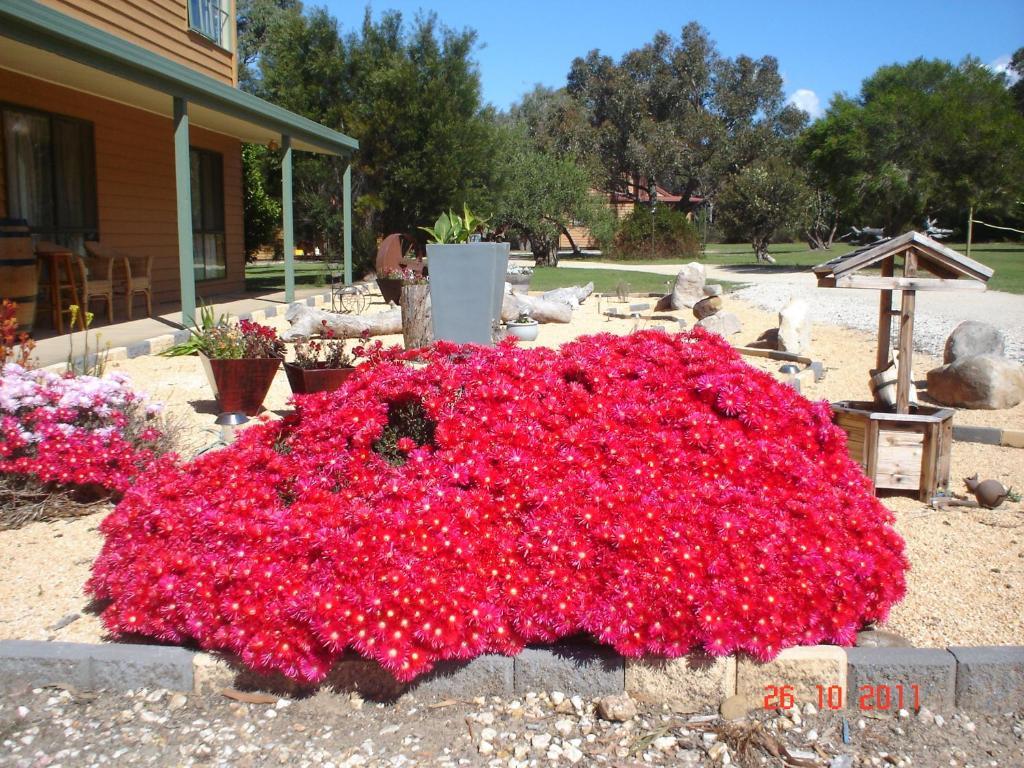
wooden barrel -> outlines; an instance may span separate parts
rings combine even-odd
[[[31,331],[35,319],[38,284],[37,275],[38,267],[27,222],[22,219],[8,219],[0,219],[0,299],[7,299],[17,303],[17,317],[20,331]]]

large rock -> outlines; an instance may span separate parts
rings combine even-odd
[[[694,305],[692,310],[695,317],[699,320],[712,316],[721,310],[723,302],[720,296],[711,296],[701,300]]]
[[[929,396],[940,403],[947,405],[975,409],[1001,409],[1012,408],[1024,399],[1024,366],[995,354],[986,354],[959,359],[954,362],[929,371],[927,375],[927,387]]]
[[[702,319],[695,324],[711,332],[717,333],[726,337],[738,333],[742,330],[742,325],[738,317],[734,314],[730,312],[718,312],[718,313]]]
[[[793,298],[779,311],[779,325],[777,339],[777,349],[781,351],[797,354],[805,354],[810,350],[811,342],[811,327],[809,306],[805,300],[798,298]]]
[[[1000,356],[1005,356],[1005,340],[1001,331],[989,324],[978,321],[966,321],[959,324],[947,338],[944,351],[944,364],[950,364],[960,359],[989,354]]]
[[[706,277],[704,265],[697,262],[692,262],[682,267],[676,276],[672,292],[672,309],[677,310],[691,307],[704,298],[704,288]]]

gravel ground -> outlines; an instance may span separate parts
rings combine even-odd
[[[911,497],[893,496],[882,501],[897,514],[897,528],[906,539],[911,563],[907,597],[894,610],[887,626],[918,646],[1024,644],[1024,616],[1017,599],[1024,591],[1024,512],[1020,503],[1007,502],[997,511],[955,508],[944,511],[930,510]],[[97,530],[105,510],[83,518],[32,524],[18,530],[0,532],[0,610],[0,638],[94,642],[103,638],[103,628],[81,591],[102,542]],[[112,363],[110,368],[126,372],[155,399],[166,402],[169,412],[184,423],[188,443],[193,447],[211,443],[216,408],[197,359],[144,357]],[[823,362],[828,372],[822,382],[804,382],[804,393],[812,399],[858,399],[868,397],[867,371],[874,363],[874,339],[870,333],[815,323],[811,356]],[[1006,486],[1024,490],[1024,450],[955,442],[952,457],[952,490],[964,492],[961,478],[974,474],[998,479]],[[543,327],[538,344],[557,345],[580,334],[597,332],[626,333],[642,327],[679,328],[678,319],[694,323],[688,311],[668,314],[652,319],[610,319],[599,314],[614,303],[602,298],[586,302],[570,325]],[[765,330],[778,324],[774,313],[727,295],[724,308],[740,317],[744,330],[732,341],[750,345]],[[1024,404],[1005,411],[957,411],[954,423],[1024,429]],[[289,389],[283,373],[277,377],[266,402],[273,415],[287,412]],[[939,361],[922,353],[914,357],[916,379]],[[780,365],[764,358],[747,357],[750,364],[775,373]]]
[[[110,694],[53,688],[3,692],[0,697],[0,766],[35,767],[118,765],[175,766],[331,766],[335,768],[415,766],[513,768],[553,766],[759,766],[806,768],[1019,766],[1024,764],[1024,723],[1021,711],[971,717],[961,713],[944,718],[923,709],[914,715],[906,710],[876,718],[833,712],[819,713],[810,702],[783,712],[756,712],[744,719],[727,723],[715,715],[681,714],[670,708],[615,698],[619,709],[616,721],[603,720],[600,704],[557,693],[528,694],[519,700],[419,701],[410,695],[389,706],[324,692],[303,700],[264,698],[260,703],[243,703],[218,694],[186,695],[160,690]]]
[[[967,320],[976,320],[989,323],[999,328],[1006,336],[1006,356],[1024,362],[1024,296],[993,291],[989,292],[964,291],[930,292],[917,293],[914,329],[915,348],[941,358],[947,337],[958,324]],[[799,296],[808,302],[814,323],[840,325],[877,334],[879,295],[877,291],[817,288],[812,281],[801,280],[790,282],[761,283],[743,288],[735,296],[771,311],[780,308],[792,297]],[[899,296],[893,301],[898,306]]]
[[[708,264],[706,268],[708,282],[719,280],[750,284],[733,295],[761,308],[776,311],[793,297],[800,296],[809,302],[814,323],[835,325],[877,333],[879,293],[873,290],[819,289],[810,271],[769,271],[755,265],[725,266]],[[946,338],[961,321],[974,320],[990,323],[1001,329],[1006,335],[1006,355],[1024,363],[1024,296],[996,291],[967,291],[917,292],[914,337],[916,348],[941,358]],[[608,269],[651,272],[668,276],[678,273],[678,265],[641,265],[580,261],[563,261],[560,265],[566,268]],[[899,296],[894,299],[898,307]]]

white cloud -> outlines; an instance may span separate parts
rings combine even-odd
[[[789,98],[787,102],[808,113],[812,119],[816,119],[822,115],[823,111],[820,99],[814,91],[809,89],[797,89]]]
[[[1011,54],[1004,54],[991,62],[987,65],[990,70],[997,73],[1004,74],[1008,77],[1010,84],[1017,82],[1021,77],[1013,71],[1009,69],[1009,65],[1011,58]]]

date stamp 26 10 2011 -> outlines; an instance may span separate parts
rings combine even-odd
[[[851,695],[842,686],[836,685],[828,686],[818,685],[816,705],[819,710],[842,710],[849,706],[858,708],[862,711],[887,711],[905,709],[916,711],[921,708],[920,686],[916,684],[902,685],[861,685],[855,693]],[[796,702],[793,685],[766,685],[764,690],[763,705],[764,709],[789,709],[804,702]]]

